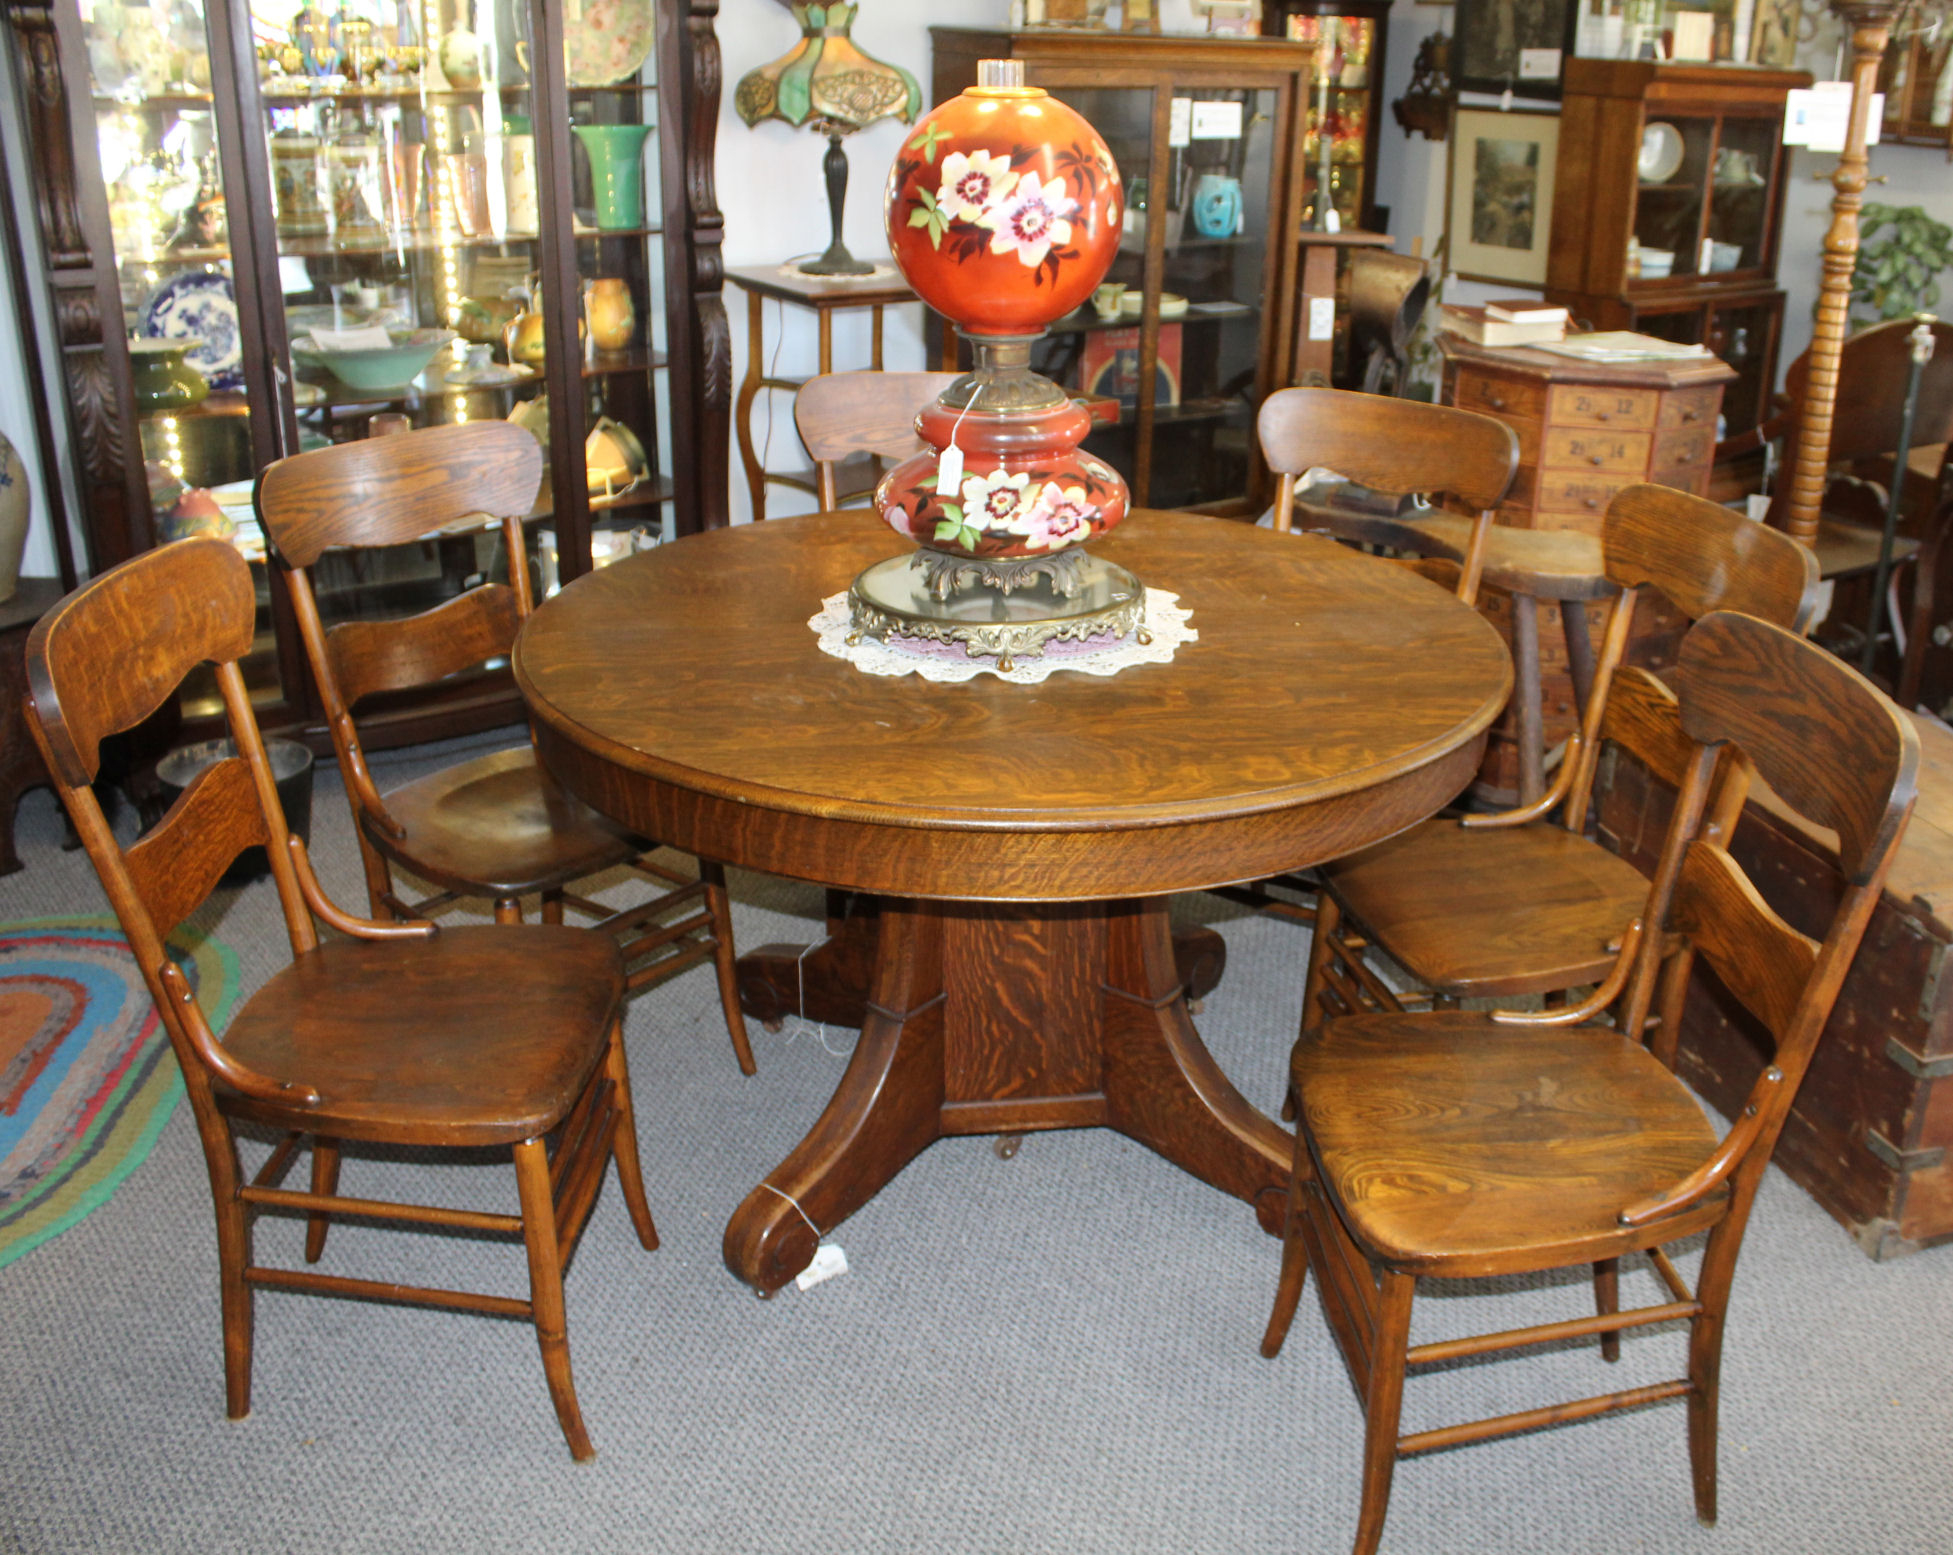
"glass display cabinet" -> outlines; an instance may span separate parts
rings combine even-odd
[[[1949,158],[1953,158],[1953,28],[1922,28],[1915,26],[1891,41],[1881,61],[1877,89],[1885,95],[1881,139],[1889,143],[1935,145],[1947,148]]]
[[[1724,396],[1727,431],[1743,431],[1762,419],[1774,379],[1784,297],[1774,280],[1789,159],[1780,141],[1785,98],[1792,89],[1810,85],[1808,74],[1759,67],[1577,58],[1566,61],[1546,294],[1596,329],[1635,329],[1675,341],[1706,344],[1739,374]]]
[[[1303,149],[1305,186],[1302,218],[1304,226],[1327,231],[1321,191],[1327,186],[1340,229],[1386,230],[1388,214],[1375,205],[1374,192],[1380,125],[1380,92],[1385,74],[1389,0],[1263,0],[1262,23],[1263,35],[1308,43],[1316,49]]]
[[[1097,298],[1053,326],[1033,350],[1035,370],[1070,389],[1099,420],[1085,445],[1121,471],[1138,506],[1189,507],[1225,514],[1260,512],[1270,486],[1254,437],[1254,414],[1266,394],[1288,382],[1293,346],[1298,231],[1303,192],[1303,130],[1314,53],[1308,45],[1255,39],[933,28],[933,101],[941,102],[974,84],[980,58],[1022,58],[1030,84],[1044,88],[1084,115],[1105,139],[1119,167],[1127,204],[1119,253]]]
[[[14,12],[14,43],[38,101],[54,88],[61,114],[40,117],[44,250],[70,363],[69,397],[96,567],[189,532],[226,534],[258,568],[263,614],[248,679],[270,726],[315,723],[318,708],[288,607],[251,512],[254,475],[272,459],[334,442],[483,417],[513,419],[543,441],[549,473],[528,527],[536,575],[550,584],[709,517],[676,510],[658,435],[672,405],[663,346],[668,268],[689,303],[690,250],[664,242],[657,75],[699,44],[681,21],[659,52],[657,5],[689,15],[680,0],[586,0],[578,23],[528,0],[162,0],[59,0],[40,17]],[[323,562],[314,577],[326,622],[417,612],[508,568],[491,528]],[[519,716],[512,688],[499,670],[403,705],[376,720],[383,738],[418,739]],[[215,711],[209,687],[184,691],[187,718]]]

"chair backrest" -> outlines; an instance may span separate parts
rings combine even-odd
[[[1521,450],[1512,429],[1494,418],[1452,408],[1333,389],[1288,388],[1267,396],[1257,416],[1262,455],[1279,477],[1273,527],[1284,532],[1291,528],[1297,477],[1321,466],[1362,486],[1394,495],[1450,495],[1478,513],[1461,571],[1457,594],[1468,603],[1476,597],[1486,538],[1494,514],[1516,478]],[[1311,519],[1335,533],[1334,517],[1314,509]]]
[[[1818,566],[1811,552],[1782,533],[1702,498],[1664,486],[1637,484],[1617,492],[1604,515],[1601,538],[1605,574],[1621,590],[1611,604],[1583,723],[1566,754],[1563,822],[1571,829],[1582,829],[1600,749],[1608,741],[1625,744],[1664,781],[1679,786],[1687,758],[1665,739],[1647,734],[1645,686],[1633,687],[1621,666],[1639,590],[1652,585],[1692,621],[1717,611],[1739,611],[1802,634],[1815,617],[1819,596]],[[1741,805],[1741,779],[1731,776],[1739,786],[1728,794],[1729,803]]]
[[[232,545],[216,538],[192,538],[149,551],[99,576],[57,603],[36,625],[27,646],[31,728],[56,788],[97,871],[171,1038],[201,1123],[214,1121],[209,1079],[213,1073],[248,1093],[293,1099],[293,1087],[246,1070],[223,1052],[165,947],[166,936],[202,903],[241,850],[258,845],[267,851],[295,956],[317,946],[316,930],[298,876],[284,816],[238,661],[252,649],[257,604],[250,569]],[[142,721],[172,693],[189,669],[212,661],[237,754],[198,773],[154,829],[125,848],[113,834],[90,785],[99,769],[101,741]]]
[[[925,448],[914,427],[917,415],[960,376],[952,373],[893,373],[877,371],[857,371],[819,375],[805,383],[796,393],[793,415],[801,438],[816,467],[816,499],[822,512],[841,505],[836,489],[836,465],[852,455],[867,454],[890,460],[904,459]]]
[[[276,461],[260,474],[256,490],[257,513],[274,555],[286,570],[297,620],[343,771],[359,807],[383,819],[386,814],[361,753],[351,711],[365,696],[422,686],[507,654],[533,604],[522,521],[534,507],[542,480],[542,447],[528,431],[505,421],[446,425],[341,444]],[[309,571],[327,549],[393,546],[421,538],[436,530],[500,520],[509,583],[485,583],[411,618],[346,621],[325,629]]]
[[[1686,977],[1693,958],[1700,957],[1768,1032],[1776,1049],[1722,1149],[1689,1179],[1656,1201],[1628,1209],[1623,1222],[1637,1225],[1695,1201],[1720,1181],[1730,1180],[1742,1206],[1753,1193],[1874,906],[1916,795],[1919,735],[1896,707],[1857,672],[1794,633],[1747,615],[1718,611],[1697,622],[1684,641],[1677,669],[1682,729],[1696,752],[1671,826],[1688,838],[1669,881],[1657,880],[1652,899],[1666,902],[1659,934],[1650,936],[1627,1001],[1622,1030],[1642,1030],[1657,974]],[[1835,832],[1845,888],[1822,938],[1806,936],[1777,915],[1729,853],[1727,830],[1697,830],[1708,803],[1719,756],[1726,747],[1736,750],[1784,802],[1813,824]]]
[[[1426,260],[1375,248],[1351,249],[1346,266],[1350,358],[1353,370],[1361,363],[1361,391],[1375,394],[1382,390],[1386,377],[1392,377],[1392,392],[1402,393],[1405,377],[1405,360],[1409,342],[1428,305],[1432,285]]]

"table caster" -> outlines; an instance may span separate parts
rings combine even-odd
[[[1022,1141],[1022,1134],[1004,1134],[994,1137],[992,1147],[994,1152],[999,1159],[1007,1161],[1012,1159],[1018,1154]]]

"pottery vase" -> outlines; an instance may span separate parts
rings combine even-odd
[[[293,129],[283,129],[270,137],[270,145],[277,233],[282,237],[306,238],[323,236],[329,228],[321,190],[323,169],[319,137]]]
[[[1209,173],[1200,175],[1193,188],[1191,206],[1195,229],[1201,237],[1216,239],[1233,236],[1239,227],[1242,213],[1242,188],[1239,180],[1229,175]]]
[[[438,46],[437,59],[440,70],[450,87],[459,90],[473,90],[482,84],[482,44],[480,39],[465,27],[457,27],[442,37]]]
[[[585,300],[585,313],[591,345],[599,351],[614,352],[623,350],[631,344],[635,333],[635,310],[627,283],[622,278],[601,278],[590,281]]]
[[[0,603],[15,594],[30,519],[31,495],[24,468],[14,447],[4,434],[0,434]]]
[[[153,413],[183,410],[202,402],[211,390],[208,382],[197,368],[184,359],[187,351],[203,344],[197,339],[142,339],[129,342],[135,403],[140,412]]]
[[[653,127],[645,125],[572,126],[587,151],[590,166],[597,227],[607,230],[632,229],[644,226],[643,180],[641,166],[642,148]]]

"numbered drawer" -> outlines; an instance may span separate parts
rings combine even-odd
[[[1715,441],[1713,427],[1705,426],[1660,433],[1656,439],[1647,477],[1653,482],[1691,491],[1698,491],[1711,463]]]
[[[1723,391],[1719,384],[1706,387],[1673,391],[1663,397],[1659,418],[1659,428],[1665,430],[1705,427],[1713,431],[1719,410]]]
[[[1507,418],[1540,419],[1546,402],[1545,386],[1528,380],[1489,375],[1461,368],[1455,380],[1455,404],[1460,408]]]
[[[1642,477],[1647,469],[1654,436],[1646,432],[1619,432],[1602,429],[1553,427],[1544,434],[1541,444],[1541,464],[1548,469],[1583,469]]]
[[[1539,484],[1536,505],[1543,513],[1586,514],[1598,522],[1616,492],[1633,481],[1625,477],[1613,478],[1586,475],[1574,470],[1556,470],[1545,473]]]
[[[1590,385],[1558,385],[1550,393],[1548,420],[1555,425],[1614,428],[1624,430],[1652,430],[1657,424],[1659,391],[1610,388]]]

